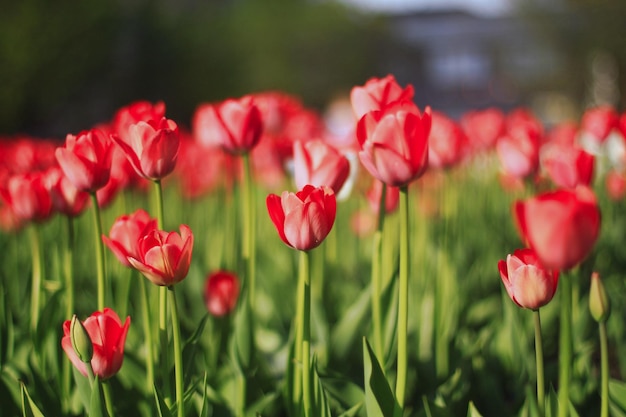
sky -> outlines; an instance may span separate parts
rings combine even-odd
[[[344,3],[352,5],[368,10],[384,12],[395,12],[429,10],[440,10],[446,8],[457,8],[467,10],[485,16],[495,16],[504,14],[510,10],[513,0],[342,0]]]

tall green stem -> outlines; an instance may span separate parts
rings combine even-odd
[[[171,405],[171,390],[169,373],[170,363],[168,348],[167,313],[167,287],[161,286],[159,289],[159,314],[158,318],[159,328],[159,356],[161,361],[162,379],[165,401],[168,406]],[[154,204],[156,208],[157,216],[157,226],[159,230],[164,230],[164,214],[162,188],[160,180],[153,180],[155,193]]]
[[[295,330],[294,351],[294,358],[293,387],[293,395],[292,402],[294,410],[299,410],[301,405],[302,386],[303,378],[302,380],[303,358],[302,349],[303,343],[305,294],[305,269],[303,265],[305,261],[303,252],[301,252],[299,260],[298,281],[297,287],[296,304]]]
[[[561,293],[560,330],[560,335],[559,342],[560,346],[559,357],[559,387],[558,391],[559,409],[558,417],[567,417],[569,413],[569,387],[571,371],[572,355],[572,286],[571,279],[573,279],[572,274],[568,274],[561,278],[559,284]]]
[[[599,321],[599,332],[601,351],[601,417],[609,417],[609,409],[608,405],[609,395],[608,388],[609,390],[609,369],[608,346],[608,341],[606,325],[606,321]]]
[[[154,384],[154,362],[153,341],[150,308],[145,281],[144,277],[138,277],[139,279],[141,305],[143,320],[142,319],[143,326],[146,349],[146,384],[147,392],[151,392]],[[134,276],[138,275],[136,270],[133,269],[132,272]]]
[[[66,317],[72,317],[74,310],[74,284],[73,279],[74,275],[73,260],[74,232],[74,225],[72,217],[67,217],[67,227],[66,240],[63,255],[63,268],[65,283],[65,298],[66,308],[65,313]],[[69,402],[71,386],[71,361],[64,361],[62,371],[62,384],[63,394],[65,401],[65,406],[69,408]]]
[[[256,267],[255,234],[256,211],[256,207],[254,195],[254,189],[252,181],[251,166],[249,154],[243,155],[244,176],[243,180],[242,201],[244,211],[243,228],[243,246],[242,250],[243,256],[246,266],[249,306],[253,312],[255,307]]]
[[[404,186],[400,188],[400,199],[399,203],[400,217],[399,267],[399,288],[397,344],[397,374],[395,394],[396,396],[396,409],[393,415],[397,417],[402,415],[404,408],[404,401],[406,389],[408,352],[407,351],[408,315],[408,274],[409,260],[408,256],[409,252],[408,217],[408,186]]]
[[[184,401],[183,394],[184,394],[183,377],[182,348],[181,340],[180,325],[178,315],[178,310],[174,286],[168,287],[168,288],[168,289],[172,323],[173,333],[175,377],[177,412],[177,417],[184,417]]]
[[[31,328],[34,334],[37,330],[39,318],[41,298],[42,272],[41,245],[38,224],[31,224],[29,227],[29,237],[31,249],[32,273],[31,304]]]
[[[105,290],[106,292],[105,280],[106,274],[105,274],[104,251],[104,245],[102,241],[102,225],[99,205],[96,194],[95,192],[91,192],[90,195],[93,208],[93,221],[95,232],[95,241],[97,276],[97,302],[98,310],[101,311],[105,308],[106,304],[105,299]]]
[[[374,350],[384,372],[385,355],[382,332],[382,314],[381,310],[382,274],[381,262],[382,252],[382,239],[386,209],[386,199],[387,185],[383,183],[378,209],[377,225],[377,229],[373,237],[372,272],[371,281],[372,279],[372,319],[374,343]]]
[[[109,417],[114,417],[114,411],[112,398],[110,384],[106,381],[102,381],[101,385],[106,409]]]
[[[537,390],[537,397],[539,416],[543,417],[545,412],[545,401],[544,397],[545,393],[544,378],[544,366],[543,355],[542,338],[540,312],[539,309],[533,311],[535,332],[535,342],[536,364]]]
[[[310,254],[306,251],[300,251],[300,263],[299,268],[303,271],[301,274],[304,282],[303,289],[303,304],[302,337],[302,377],[304,417],[312,417],[311,389],[310,348],[310,300],[311,296],[310,283],[310,272],[309,268],[310,260]]]

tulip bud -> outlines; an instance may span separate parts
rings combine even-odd
[[[72,318],[70,326],[71,342],[72,347],[81,361],[85,363],[90,363],[93,356],[93,345],[90,336],[82,323],[75,314]]]
[[[593,271],[591,278],[591,284],[589,298],[589,307],[592,317],[598,322],[605,322],[608,318],[610,314],[610,302],[598,273]]]

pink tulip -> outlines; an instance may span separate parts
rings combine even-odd
[[[123,325],[117,314],[109,308],[105,308],[102,312],[96,311],[82,323],[87,332],[93,346],[93,356],[91,359],[91,366],[95,375],[102,380],[108,379],[117,373],[121,368],[123,361],[125,342],[130,324],[130,317],[127,317]],[[62,347],[74,366],[86,377],[88,377],[87,364],[82,361],[72,347],[70,327],[71,321],[67,319],[63,325],[64,335],[61,342]]]
[[[558,270],[552,271],[546,269],[541,265],[537,256],[533,250],[529,249],[514,250],[514,253],[508,255],[506,260],[500,260],[498,264],[500,275],[506,290],[511,299],[519,306],[525,308],[535,310],[547,304],[553,297],[556,292],[559,274]]]
[[[268,212],[283,242],[296,249],[306,251],[319,246],[328,234],[333,226],[336,214],[336,202],[335,195],[330,187],[315,187],[308,185],[297,193],[283,192],[281,196],[273,194],[268,195],[266,201]]]
[[[128,257],[140,258],[139,249],[139,239],[146,235],[151,230],[157,229],[157,220],[150,217],[148,213],[143,209],[139,209],[130,215],[123,215],[117,218],[112,226],[108,237],[103,235],[102,240],[124,266],[131,267]]]
[[[322,140],[311,140],[306,142],[298,141],[294,142],[294,157],[293,162],[296,187],[300,189],[309,184],[315,186],[328,186],[336,193],[338,193],[347,179],[350,171],[350,165],[348,159],[336,149]]]
[[[527,200],[515,202],[514,213],[517,226],[523,241],[527,243],[536,253],[542,265],[547,268],[560,271],[569,270],[584,260],[591,251],[599,235],[600,223],[600,213],[595,196],[592,190],[584,186],[580,186],[574,190],[561,190],[545,193]]]
[[[393,75],[388,75],[383,78],[378,78],[374,77],[370,79],[362,86],[355,86],[351,91],[350,97],[352,106],[358,120],[370,111],[384,111],[392,104],[398,102],[413,101],[414,90],[412,85],[402,88],[397,82]]]

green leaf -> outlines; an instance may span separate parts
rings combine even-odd
[[[90,406],[92,389],[91,388],[88,378],[82,375],[75,366],[72,365],[72,370],[77,389],[81,402],[83,406],[84,410],[89,410]],[[64,358],[65,361],[70,359]]]
[[[357,340],[363,333],[360,326],[354,324],[367,322],[366,317],[369,314],[371,302],[371,298],[370,285],[360,292],[360,294],[354,303],[341,315],[341,319],[332,330],[330,339],[333,350],[333,354],[340,359],[348,358]]]
[[[22,401],[22,409],[24,417],[44,417],[44,415],[39,409],[33,401],[28,392],[26,387],[23,382],[20,381]]]
[[[475,407],[472,401],[470,401],[468,406],[468,410],[467,417],[482,417],[482,415]]]
[[[613,415],[618,417],[622,416],[626,416],[626,382],[619,381],[612,378],[609,382],[609,404]]]
[[[359,402],[349,409],[339,415],[338,417],[352,417],[356,416],[358,412],[359,412],[363,405],[363,403]]]
[[[321,417],[331,417],[331,413],[329,404],[327,400],[327,396],[318,373],[317,366],[317,359],[314,355],[311,361],[312,376],[311,374],[311,386],[313,389],[313,415]]]
[[[368,417],[393,417],[395,402],[395,398],[379,363],[366,338],[363,338],[364,373],[365,391],[365,402]]]
[[[158,417],[172,417],[172,415],[164,400],[162,395],[155,384],[153,387],[153,391],[155,402]]]
[[[239,304],[233,325],[235,332],[232,341],[231,349],[233,353],[233,358],[236,364],[244,374],[250,369],[254,355],[253,324],[253,320],[248,302],[240,302]],[[240,295],[240,300],[248,300],[244,289],[244,293]]]
[[[394,274],[388,282],[388,284],[383,290],[381,298],[381,308],[384,319],[383,325],[384,347],[385,357],[392,361],[394,360],[393,355],[394,346],[396,342],[397,325],[398,317],[397,318],[398,305],[397,274]],[[380,359],[385,362],[384,358]]]
[[[98,376],[97,375],[94,379],[92,388],[90,405],[89,410],[89,417],[108,417],[108,415],[103,397],[102,386]]]

